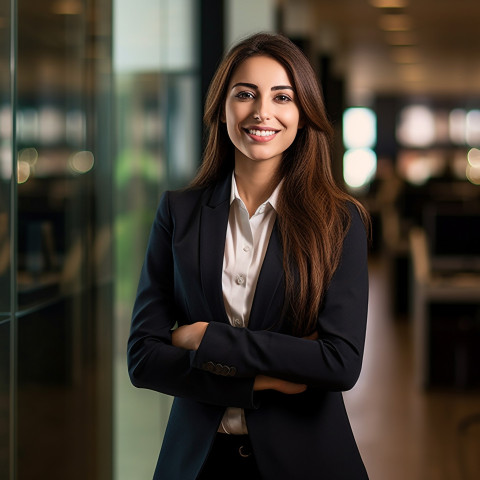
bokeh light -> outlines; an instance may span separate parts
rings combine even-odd
[[[377,157],[374,151],[366,148],[360,149],[351,149],[346,152],[343,159],[343,167],[344,179],[347,185],[353,188],[359,188],[364,186],[370,182],[376,173],[377,161]]]

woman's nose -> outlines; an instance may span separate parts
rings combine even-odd
[[[270,115],[268,107],[267,102],[259,99],[256,103],[255,106],[254,114],[253,116],[255,120],[260,121],[264,121],[269,119],[271,115]]]

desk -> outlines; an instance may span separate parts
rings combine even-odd
[[[431,271],[430,262],[424,230],[415,228],[410,233],[410,246],[413,268],[413,312],[416,382],[423,388],[435,385],[441,376],[438,371],[441,366],[438,361],[442,353],[437,350],[443,346],[431,344],[434,339],[439,340],[439,329],[443,329],[446,340],[449,330],[452,336],[450,345],[445,350],[446,361],[453,354],[451,359],[456,365],[452,365],[454,378],[448,382],[448,374],[444,380],[456,387],[466,387],[473,383],[480,387],[480,373],[471,378],[467,369],[479,371],[480,359],[480,309],[480,274],[469,274],[439,275]],[[479,359],[472,365],[472,356]],[[476,348],[470,349],[469,344],[476,344]],[[444,328],[450,320],[450,327]],[[435,324],[436,318],[440,320]]]

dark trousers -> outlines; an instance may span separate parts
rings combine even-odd
[[[248,435],[229,435],[218,432],[210,453],[197,479],[198,480],[261,480],[261,476],[257,466]]]

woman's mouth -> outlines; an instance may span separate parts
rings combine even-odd
[[[249,129],[248,132],[249,133],[252,135],[265,137],[274,135],[277,132],[273,130],[261,130]]]
[[[269,140],[275,136],[278,132],[277,130],[264,129],[246,128],[243,130],[248,134],[255,139],[260,140]]]

